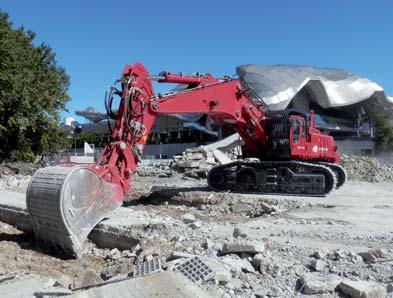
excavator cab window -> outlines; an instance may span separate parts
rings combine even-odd
[[[292,121],[292,126],[293,136],[292,134],[293,139],[293,143],[298,143],[300,138],[300,126],[299,119],[295,119],[293,120]]]

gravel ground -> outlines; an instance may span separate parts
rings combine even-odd
[[[124,206],[136,211],[143,211],[146,217],[156,216],[163,219],[164,225],[146,227],[146,239],[129,251],[123,251],[98,248],[92,243],[87,243],[85,256],[79,260],[66,260],[58,253],[47,249],[35,241],[32,235],[27,235],[4,223],[0,223],[0,275],[6,275],[31,273],[42,276],[47,276],[60,280],[66,276],[72,289],[85,284],[86,274],[92,269],[103,281],[132,271],[133,265],[155,256],[159,257],[167,270],[187,259],[183,257],[172,261],[174,252],[200,256],[217,274],[201,286],[213,296],[225,297],[328,297],[336,286],[326,285],[322,292],[312,296],[313,283],[321,279],[325,284],[331,277],[375,283],[386,291],[392,289],[393,275],[393,197],[393,183],[348,182],[345,186],[324,198],[211,192],[206,186],[206,179],[194,179],[163,168],[164,175],[156,176],[156,169],[154,174],[135,177],[133,181],[133,192],[127,196]],[[26,190],[21,183],[16,190],[22,192]]]

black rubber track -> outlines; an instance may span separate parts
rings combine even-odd
[[[217,166],[211,169],[208,175],[208,183],[210,187],[218,191],[233,191],[272,194],[319,196],[324,196],[331,192],[337,185],[337,177],[334,170],[329,166],[330,164],[311,163],[299,161],[259,161],[255,162],[241,161],[237,161],[224,165]],[[307,176],[307,174],[314,174],[323,175],[325,181],[320,181],[320,178],[317,182],[310,180],[309,184],[305,183],[300,184],[296,182],[291,184],[291,179],[277,179],[281,181],[275,184],[258,184],[255,177],[252,176],[252,169],[258,170],[259,169],[272,170],[280,168],[288,168],[293,172]],[[238,171],[247,173],[249,171],[248,179],[239,179]],[[340,180],[341,184],[346,181]]]

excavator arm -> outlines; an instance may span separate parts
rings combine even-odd
[[[114,128],[112,132],[112,141],[106,145],[97,163],[92,169],[106,181],[122,186],[124,192],[129,191],[129,180],[132,176],[142,156],[142,152],[155,119],[159,115],[198,113],[207,114],[214,122],[227,123],[233,125],[235,129],[243,138],[246,146],[255,151],[260,150],[260,146],[266,144],[266,138],[261,123],[264,116],[263,111],[251,103],[249,99],[245,96],[239,81],[227,79],[219,80],[209,75],[198,75],[190,76],[176,75],[163,72],[157,77],[151,77],[141,64],[137,63],[132,66],[127,65],[123,71],[121,81],[122,87],[120,105],[118,110]],[[152,86],[152,79],[162,83],[171,83],[182,84],[190,86],[185,90],[164,95],[155,95]]]

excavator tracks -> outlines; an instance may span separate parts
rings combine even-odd
[[[341,165],[324,162],[319,162],[319,164],[329,167],[335,174],[337,178],[337,182],[336,186],[337,190],[339,188],[346,182],[347,178],[347,174],[345,170]]]
[[[337,177],[330,164],[326,164],[310,163],[298,161],[259,161],[255,162],[239,161],[219,166],[217,166],[211,169],[208,175],[208,182],[209,186],[216,190],[221,191],[230,190],[230,191],[286,194],[301,195],[324,196],[331,192],[338,184]],[[339,183],[344,183],[341,179]]]
[[[57,166],[39,169],[33,177],[29,185],[26,196],[27,209],[32,221],[36,238],[44,242],[56,250],[59,250],[66,255],[77,258],[82,256],[83,244],[90,232],[99,221],[101,221],[108,212],[116,208],[121,204],[122,192],[117,186],[104,181],[95,174],[95,172],[87,168],[71,166]]]

